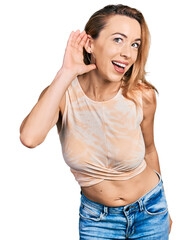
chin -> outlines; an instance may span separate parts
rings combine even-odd
[[[98,65],[97,68],[97,72],[98,76],[99,76],[105,81],[116,82],[120,82],[122,78],[124,75],[125,74],[120,74],[114,73],[114,72],[110,70],[106,71],[107,66],[106,68],[101,67],[100,69]]]
[[[123,76],[124,75],[118,76],[114,74],[111,74],[109,77],[109,81],[114,82],[120,82]]]
[[[117,74],[109,73],[100,73],[101,77],[106,81],[115,82],[120,82],[123,76],[124,75],[120,76],[116,75]]]

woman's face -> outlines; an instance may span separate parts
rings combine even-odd
[[[116,15],[109,18],[105,27],[100,33],[98,39],[92,39],[92,43],[91,45],[93,56],[95,57],[95,61],[97,66],[97,69],[102,78],[106,80],[113,81],[120,81],[124,75],[135,62],[137,58],[138,53],[138,49],[141,43],[141,28],[139,23],[134,19],[128,17],[126,16]]]

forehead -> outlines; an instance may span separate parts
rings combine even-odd
[[[141,36],[141,29],[140,25],[138,21],[132,18],[125,16],[120,15],[116,15],[108,18],[107,23],[105,27],[100,33],[102,35],[108,35],[112,34],[116,32],[120,32],[130,37],[136,38],[140,38]]]

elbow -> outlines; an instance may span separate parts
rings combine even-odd
[[[26,130],[21,124],[20,131],[20,141],[25,147],[30,148],[34,148],[41,144],[45,139],[46,137],[46,135],[38,132],[34,131],[34,129],[28,129]]]
[[[33,139],[34,138],[24,136],[23,134],[20,134],[20,140],[23,145],[28,148],[32,148],[31,149],[36,147],[42,143],[40,142],[38,142]]]
[[[21,134],[20,135],[20,140],[23,145],[28,148],[34,148],[37,146],[33,143],[34,142],[30,140],[32,139],[26,138]]]

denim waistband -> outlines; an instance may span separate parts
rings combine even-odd
[[[145,204],[149,201],[157,194],[162,190],[163,190],[163,183],[162,178],[160,174],[154,170],[158,176],[159,177],[159,181],[157,185],[154,188],[134,202],[130,204],[124,206],[116,207],[112,207],[106,206],[102,204],[95,202],[89,199],[81,192],[81,203],[97,209],[101,211],[108,212],[116,212],[118,213],[124,211],[129,211],[129,209],[138,208],[142,211],[143,209],[144,204]]]

